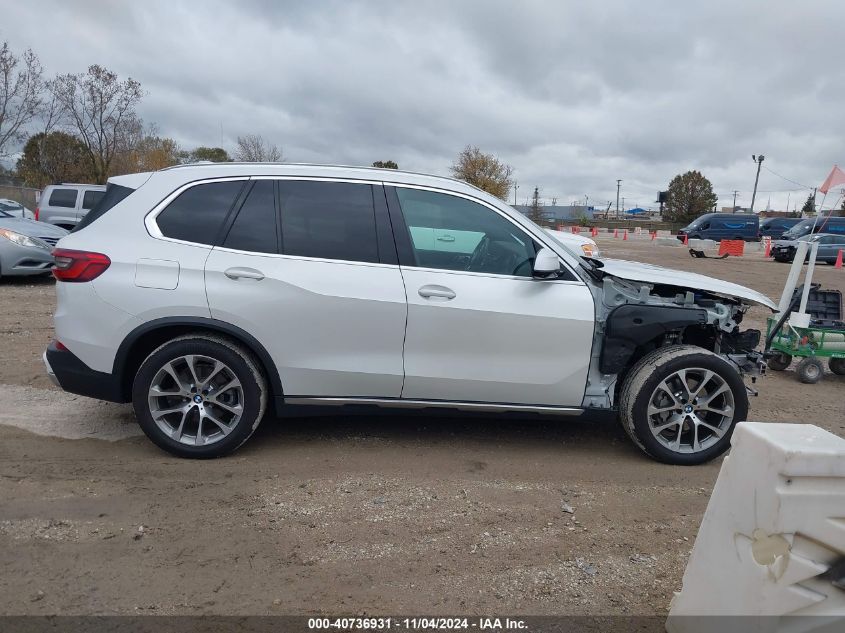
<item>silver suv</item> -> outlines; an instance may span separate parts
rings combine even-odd
[[[676,464],[698,464],[725,452],[735,424],[746,417],[749,404],[742,374],[757,374],[764,364],[755,349],[760,332],[739,330],[740,319],[751,303],[776,308],[767,297],[747,288],[707,277],[628,262],[576,257],[546,232],[500,200],[460,181],[392,170],[322,166],[229,163],[179,166],[160,171],[112,178],[102,203],[55,250],[58,305],[55,317],[56,338],[44,354],[47,370],[66,391],[118,402],[132,402],[141,427],[157,446],[184,457],[217,457],[235,449],[248,439],[266,414],[284,415],[303,405],[360,411],[382,407],[575,416],[595,410],[615,411],[634,442],[653,458]]]
[[[56,185],[48,185],[40,195],[39,204],[35,211],[35,219],[44,222],[56,225],[65,229],[70,230],[101,200],[107,188],[103,185],[64,183]]]

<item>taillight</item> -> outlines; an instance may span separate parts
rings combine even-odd
[[[105,255],[100,253],[57,248],[52,251],[55,263],[52,273],[58,281],[73,282],[85,282],[93,280],[104,272],[110,266],[111,260]]]
[[[39,220],[40,208],[38,207],[36,207],[34,213],[34,218],[37,222]]]

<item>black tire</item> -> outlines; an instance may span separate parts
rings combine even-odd
[[[729,448],[731,436],[737,422],[745,420],[748,412],[748,399],[746,387],[740,374],[727,360],[705,349],[690,345],[674,345],[658,349],[646,355],[631,369],[622,386],[619,401],[620,422],[627,433],[637,446],[652,458],[663,463],[681,465],[698,465],[709,461],[724,453]],[[683,452],[672,450],[657,440],[652,432],[647,412],[649,404],[660,384],[679,370],[692,368],[712,371],[727,385],[733,400],[732,415],[729,420],[725,415],[721,436],[714,438],[709,446],[695,452]]]
[[[806,384],[814,384],[820,381],[824,374],[824,368],[822,363],[818,358],[812,357],[808,357],[801,360],[796,367],[795,371],[800,381]]]
[[[793,359],[791,355],[781,352],[767,360],[767,367],[774,371],[783,371],[787,369],[791,363]]]
[[[178,337],[162,345],[151,353],[141,365],[133,382],[132,394],[134,411],[142,429],[151,441],[164,450],[179,457],[203,459],[223,456],[235,450],[248,440],[260,423],[266,410],[267,398],[267,383],[258,363],[251,353],[227,338],[204,334]],[[174,439],[159,427],[152,414],[149,395],[155,377],[172,361],[191,354],[224,364],[227,375],[233,375],[238,381],[242,392],[237,395],[242,401],[234,404],[240,407],[240,419],[231,418],[231,429],[228,434],[207,444],[193,445]],[[196,406],[186,397],[185,402],[179,404],[192,409]],[[210,399],[203,403],[206,407],[215,405]],[[205,422],[208,428],[215,430],[214,424]],[[194,437],[203,436],[203,432],[195,432]],[[209,409],[218,417],[219,410]]]
[[[837,375],[845,376],[845,358],[830,358],[828,362],[828,366],[831,372]]]

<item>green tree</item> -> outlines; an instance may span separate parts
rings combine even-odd
[[[802,216],[811,215],[815,215],[816,211],[815,204],[815,194],[810,194],[802,207],[800,212]]]
[[[673,222],[689,222],[701,215],[710,212],[717,202],[717,197],[714,193],[711,182],[698,171],[692,170],[674,177],[669,185],[667,201],[663,216],[666,220]]]
[[[22,155],[16,166],[18,176],[24,180],[26,186],[40,189],[51,183],[64,182],[90,182],[95,178],[88,162],[86,146],[77,138],[64,132],[57,131],[49,133],[39,133],[30,137],[25,144]]]
[[[189,152],[188,151],[182,152],[180,157],[183,162],[191,163],[200,161],[221,162],[231,162],[232,158],[228,154],[225,149],[217,147],[210,147],[200,146]]]
[[[512,178],[513,168],[502,162],[494,155],[481,152],[478,147],[468,145],[460,153],[450,169],[453,176],[457,179],[465,181],[503,200],[507,199],[508,194],[513,183]]]
[[[372,163],[372,167],[390,169],[399,169],[398,164],[394,161],[389,160],[385,161],[376,161]]]

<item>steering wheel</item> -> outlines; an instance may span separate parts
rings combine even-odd
[[[490,239],[486,234],[481,240],[474,250],[466,264],[465,269],[467,271],[471,271],[476,270],[477,267],[485,261],[489,253]]]

